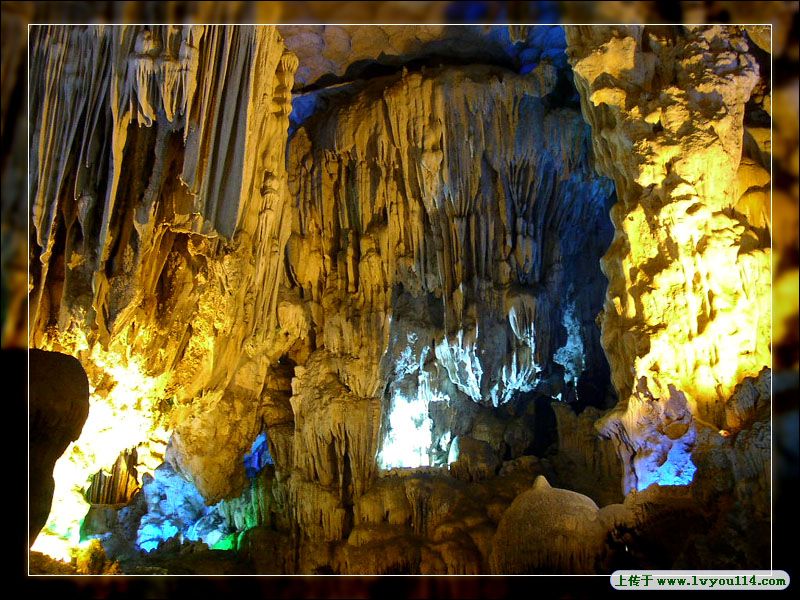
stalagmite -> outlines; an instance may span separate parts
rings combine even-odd
[[[605,531],[599,520],[599,510],[592,500],[577,493],[551,487],[545,478],[540,475],[532,488],[517,497],[501,519],[492,546],[492,571],[496,573],[564,573],[575,574],[595,572],[598,562],[602,559]]]

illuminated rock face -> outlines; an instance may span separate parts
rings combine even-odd
[[[596,261],[608,240],[605,214],[613,196],[609,184],[592,173],[585,127],[575,110],[550,107],[558,73],[547,62],[524,77],[498,68],[477,67],[402,73],[330,95],[326,111],[306,121],[291,140],[289,160],[290,194],[297,204],[292,235],[287,246],[288,278],[296,295],[293,309],[284,313],[305,328],[302,335],[315,341],[313,354],[357,397],[380,399],[384,419],[372,423],[360,435],[373,446],[364,456],[369,462],[375,450],[373,434],[382,425],[378,462],[382,468],[444,465],[452,436],[470,433],[472,404],[499,407],[547,382],[557,381],[549,391],[553,397],[576,400],[576,386],[585,371],[601,381],[604,365],[593,320],[603,282]],[[602,386],[584,401],[604,404],[605,392]],[[307,368],[294,381],[302,398]],[[294,414],[304,412],[298,401]]]
[[[600,522],[598,506],[589,498],[575,492],[552,488],[544,477],[539,476],[532,487],[518,496],[504,514],[498,526],[492,549],[492,570],[496,573],[510,573],[519,574],[541,572],[595,573],[604,551],[605,528]]]
[[[679,29],[651,27],[567,27],[568,51],[585,116],[592,127],[593,147],[599,169],[615,181],[619,201],[610,212],[617,232],[602,265],[610,281],[602,318],[603,344],[612,366],[612,379],[622,402],[600,425],[602,431],[618,440],[620,455],[626,465],[626,491],[653,483],[691,482],[694,467],[689,457],[698,428],[737,429],[725,416],[724,405],[738,383],[770,365],[770,219],[762,196],[753,198],[769,182],[769,174],[752,161],[742,161],[745,105],[759,82],[759,69],[741,28],[716,26]],[[750,211],[748,204],[754,200],[759,209]]]
[[[121,451],[140,445],[140,472],[150,472],[164,460],[165,444],[171,431],[175,465],[192,479],[209,503],[241,491],[246,479],[241,457],[262,426],[258,400],[276,333],[277,294],[284,264],[279,255],[290,232],[290,217],[284,213],[285,165],[283,161],[295,59],[286,51],[273,27],[42,27],[31,33],[31,148],[32,263],[31,268],[31,345],[77,355],[88,372],[92,394],[90,416],[76,451],[63,459],[55,496],[79,496],[93,472],[111,467]]]
[[[83,432],[54,468],[61,508],[50,517],[68,551],[78,532],[101,538],[107,552],[125,561],[156,561],[187,544],[237,550],[259,572],[377,573],[588,572],[627,562],[627,548],[646,548],[663,535],[654,520],[686,510],[713,529],[700,532],[689,549],[669,531],[664,556],[700,556],[724,536],[742,556],[761,558],[746,544],[748,511],[764,521],[769,469],[767,303],[770,220],[765,208],[767,138],[741,125],[751,91],[765,89],[740,29],[570,29],[568,38],[577,91],[573,87],[561,28],[502,29],[480,42],[506,53],[499,64],[421,65],[420,48],[454,49],[460,38],[432,46],[411,27],[393,35],[390,61],[399,70],[349,70],[346,62],[371,56],[370,43],[388,32],[291,27],[118,27],[32,30],[32,203],[31,344],[76,355],[89,375],[90,411]],[[291,99],[298,67],[302,86],[318,83]],[[302,41],[323,39],[321,58]],[[142,489],[129,501],[129,472]],[[721,519],[720,495],[736,504]],[[286,47],[303,48],[300,62]]]

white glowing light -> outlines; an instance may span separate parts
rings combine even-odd
[[[476,352],[476,340],[478,336],[477,326],[471,342],[464,339],[464,330],[459,330],[452,345],[447,338],[435,346],[435,354],[440,364],[444,366],[452,383],[478,403],[481,399],[480,389],[483,370]]]
[[[422,350],[422,355],[418,361],[414,355],[414,345],[416,344],[418,337],[415,333],[407,333],[407,339],[408,345],[402,350],[395,364],[395,374],[398,378],[415,373],[420,367],[420,363],[424,363],[428,351],[427,347]]]
[[[397,393],[392,399],[392,405],[389,415],[388,433],[378,459],[380,467],[384,469],[399,467],[409,467],[430,466],[429,450],[432,444],[432,421],[428,414],[428,402],[419,396],[412,398],[406,398]]]
[[[399,379],[416,375],[416,379],[410,387],[410,393],[405,393],[396,388],[393,389],[386,427],[386,435],[383,441],[382,448],[378,455],[378,466],[383,469],[430,466],[430,452],[437,444],[433,439],[433,423],[429,413],[429,407],[432,402],[448,402],[449,398],[431,386],[430,374],[423,368],[431,349],[426,346],[421,349],[417,359],[413,347],[418,337],[412,333],[407,338],[409,345],[400,353],[401,359],[396,366],[395,373]],[[449,444],[449,433],[445,433],[438,441],[438,446]]]
[[[66,563],[70,563],[72,558],[73,545],[67,540],[51,535],[41,535],[40,533],[31,549],[31,550],[39,552],[59,561]]]
[[[460,438],[456,437],[451,444],[449,449],[447,462],[448,466],[458,461],[460,454]]]
[[[441,436],[438,442],[438,448],[442,451],[448,451],[451,445],[451,433],[448,431]]]
[[[393,388],[386,426],[386,436],[378,456],[378,465],[383,468],[430,466],[431,452],[438,449],[443,452],[450,450],[450,432],[441,435],[437,441],[432,439],[433,423],[429,414],[431,402],[449,402],[449,398],[438,390],[424,367],[431,347],[415,348],[419,336],[411,332],[407,336],[408,345],[400,352],[394,368],[395,384],[403,383],[402,392],[399,385]],[[507,362],[500,367],[494,384],[487,394],[495,407],[510,401],[515,393],[534,390],[541,368],[535,362],[535,340],[531,307],[518,311],[512,305],[508,317],[513,336],[513,349]],[[482,381],[486,373],[479,357],[479,330],[477,324],[472,330],[460,330],[453,336],[444,338],[433,347],[439,368],[443,368],[452,384],[477,403],[484,400],[481,389]],[[416,380],[413,385],[406,379],[416,375]]]
[[[567,339],[564,346],[556,351],[553,358],[556,363],[562,365],[565,371],[564,381],[568,384],[572,382],[577,385],[578,379],[585,369],[584,347],[580,333],[580,325],[575,316],[575,303],[572,302],[568,304],[563,317],[563,324],[567,332]]]
[[[498,382],[489,390],[489,396],[495,408],[510,401],[516,393],[532,391],[538,382],[541,368],[535,361],[535,332],[532,314],[533,310],[528,299],[521,302],[520,309],[512,305],[509,310],[508,319],[514,338],[512,338],[513,347],[509,362],[503,365]]]
[[[538,379],[541,368],[533,361],[533,347],[523,347],[518,351],[514,350],[511,357],[510,365],[504,365],[501,371],[501,376],[499,382],[493,386],[489,393],[493,406],[497,407],[510,401],[514,394],[518,392],[527,392],[533,390]]]

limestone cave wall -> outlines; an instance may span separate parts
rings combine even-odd
[[[89,379],[90,411],[80,436],[56,463],[53,510],[34,548],[68,560],[80,540],[95,538],[125,572],[171,572],[189,547],[222,552],[244,573],[405,573],[606,572],[618,566],[730,565],[731,552],[751,566],[764,563],[769,514],[770,256],[768,85],[759,33],[738,27],[516,27],[459,29],[271,26],[130,26],[34,26],[30,36],[30,345],[78,357]],[[675,532],[680,518],[694,527],[690,536]]]
[[[594,150],[600,170],[614,179],[619,201],[610,212],[617,234],[602,263],[611,283],[602,317],[603,345],[613,366],[612,377],[622,401],[601,425],[607,435],[615,437],[627,466],[625,491],[651,483],[654,471],[664,466],[664,454],[685,452],[679,446],[693,443],[700,429],[727,435],[753,423],[728,404],[736,386],[771,366],[769,339],[771,324],[771,217],[769,207],[769,136],[744,114],[769,111],[769,92],[759,74],[759,65],[740,27],[687,27],[685,31],[638,26],[616,28],[568,27],[569,52],[584,112],[593,129]]]

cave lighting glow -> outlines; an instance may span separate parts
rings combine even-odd
[[[407,334],[407,345],[401,352],[394,368],[397,386],[392,388],[388,417],[385,427],[386,432],[377,460],[379,468],[385,470],[396,468],[413,468],[431,465],[431,452],[436,444],[445,449],[450,439],[449,432],[443,434],[437,442],[433,439],[433,422],[429,414],[430,402],[449,402],[449,397],[432,387],[430,374],[425,365],[431,352],[430,346],[418,347],[418,335],[412,332]]]
[[[165,379],[148,376],[135,358],[104,350],[96,344],[88,355],[88,359],[82,361],[90,382],[89,415],[78,440],[70,444],[56,463],[53,474],[55,485],[51,510],[48,521],[37,537],[31,548],[58,560],[68,561],[74,556],[80,542],[80,527],[89,507],[83,496],[90,484],[92,475],[102,469],[109,469],[123,451],[139,447],[139,463],[136,467],[140,477],[155,468],[153,457],[163,453],[167,436],[166,430],[156,416],[158,403],[164,395]],[[85,342],[77,345],[77,350],[89,350]]]
[[[460,454],[460,438],[456,437],[452,442],[449,449],[447,461],[448,466],[458,461]]]
[[[445,371],[450,382],[474,401],[479,403],[483,401],[481,384],[486,373],[479,357],[479,329],[477,325],[466,331],[461,329],[453,336],[446,337],[432,347],[428,346],[418,347],[418,334],[407,333],[408,345],[400,352],[395,367],[395,383],[397,387],[393,388],[382,448],[378,455],[378,466],[383,469],[431,466],[431,452],[437,447],[444,452],[449,451],[450,433],[446,432],[436,440],[432,439],[433,425],[429,412],[431,402],[450,402],[449,397],[438,390],[425,365],[432,348],[436,361],[436,372]],[[510,326],[516,339],[509,361],[500,368],[497,380],[488,391],[488,398],[494,407],[507,403],[518,393],[534,390],[542,368],[534,361],[535,335],[531,310],[518,310],[512,306],[508,316]],[[578,374],[583,370],[583,348],[577,323],[574,318],[565,325],[571,334],[572,345],[565,351]],[[417,381],[406,379],[415,376]]]
[[[508,315],[509,322],[516,339],[508,364],[504,364],[500,370],[498,380],[488,391],[488,396],[495,408],[510,401],[518,392],[529,392],[535,388],[542,368],[534,361],[535,335],[532,320],[518,316],[516,309],[512,307]],[[481,352],[477,342],[479,335],[479,329],[476,325],[473,331],[466,332],[460,329],[453,339],[446,338],[435,346],[435,354],[440,366],[444,367],[451,382],[476,402],[482,402],[483,396],[481,389],[485,372],[479,357]]]
[[[473,335],[465,336],[464,330],[459,330],[452,344],[446,337],[435,347],[435,354],[439,363],[445,367],[450,379],[458,388],[478,403],[481,399],[481,382],[483,375],[483,369],[477,351],[477,340],[479,336],[479,329],[476,324]]]
[[[156,549],[164,542],[176,537],[181,542],[188,541],[201,542],[214,550],[229,550],[235,548],[237,534],[258,523],[246,515],[253,488],[245,488],[240,497],[228,500],[223,500],[209,507],[194,484],[179,473],[168,463],[164,463],[155,470],[152,477],[146,477],[143,487],[144,496],[148,509],[140,520],[136,544],[139,549],[150,552]],[[243,464],[251,486],[255,485],[255,480],[267,464],[274,464],[269,450],[267,433],[262,431],[256,437],[249,452],[243,456]]]
[[[429,452],[432,445],[432,432],[433,422],[429,415],[428,401],[421,393],[414,397],[408,398],[397,392],[392,399],[392,404],[389,415],[388,432],[381,451],[378,457],[378,465],[383,469],[429,466],[430,462]]]
[[[269,451],[267,435],[266,432],[261,432],[256,438],[251,446],[251,450],[244,457],[244,464],[246,473],[249,479],[256,477],[267,464],[274,464],[273,460]]]
[[[143,486],[143,491],[148,510],[142,517],[139,526],[136,543],[137,547],[148,552],[153,551],[164,542],[178,536],[180,541],[202,541],[210,548],[226,535],[230,533],[222,522],[223,518],[218,514],[218,505],[209,507],[193,483],[187,480],[173,469],[171,465],[165,463],[156,470],[152,478],[147,477]]]
[[[232,533],[220,539],[217,543],[213,544],[211,548],[214,550],[233,550],[236,548],[237,538],[238,534]]]
[[[148,552],[155,550],[162,541],[168,540],[177,535],[179,531],[178,527],[168,520],[164,520],[159,524],[148,524],[138,532],[138,539],[144,540],[137,545],[142,549]]]
[[[654,484],[665,486],[685,486],[692,482],[697,468],[691,460],[691,454],[688,445],[678,441],[673,443],[665,461],[659,468],[649,471],[639,472],[637,480],[637,490],[641,491]]]
[[[513,333],[515,340],[509,361],[501,367],[499,380],[489,389],[489,397],[495,408],[510,401],[517,393],[532,391],[538,382],[542,368],[535,361],[536,338],[533,317],[534,311],[531,300],[523,300],[519,306],[513,305],[509,309],[507,317],[509,325]]]
[[[583,372],[585,365],[584,348],[582,339],[580,333],[580,325],[575,316],[576,307],[574,302],[569,302],[563,316],[563,323],[564,327],[567,332],[567,339],[564,346],[558,349],[555,353],[553,358],[556,363],[562,365],[565,371],[564,382],[567,384],[571,384],[577,385],[578,379]]]

